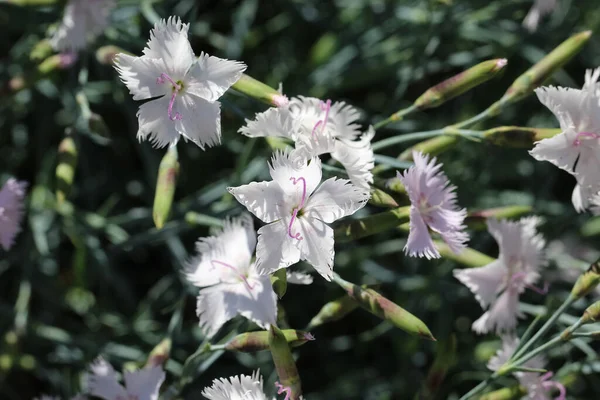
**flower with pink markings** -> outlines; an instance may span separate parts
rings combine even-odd
[[[116,57],[115,68],[135,100],[150,100],[141,105],[137,114],[139,125],[137,137],[141,140],[148,138],[158,147],[176,144],[181,136],[193,142],[202,148],[220,143],[221,132],[220,119],[220,104],[217,100],[240,78],[246,67],[243,63],[222,59],[202,53],[196,58],[188,40],[189,24],[183,24],[178,17],[171,17],[167,20],[161,20],[155,24],[146,47],[141,58],[119,53]]]
[[[56,51],[67,52],[71,52],[81,50],[87,46],[88,41],[92,40],[103,32],[108,25],[110,13],[115,4],[115,0],[69,0],[64,11],[63,19],[50,40],[50,43]]]
[[[223,230],[214,236],[199,239],[196,245],[198,255],[188,263],[185,274],[188,281],[201,288],[197,302],[197,312],[202,330],[208,337],[212,337],[224,323],[239,314],[266,329],[277,320],[276,295],[272,287],[269,276],[259,275],[252,257],[256,244],[256,237],[251,216],[246,214],[238,218],[225,221]]]
[[[589,206],[589,198],[600,190],[600,176],[597,172],[600,168],[600,86],[597,82],[600,75],[600,69],[586,71],[585,83],[582,89],[578,89],[548,86],[536,89],[536,93],[540,101],[553,112],[559,122],[562,131],[559,135],[536,142],[530,153],[537,160],[550,162],[573,175],[576,179],[578,184],[573,193],[572,202],[577,211],[582,211]]]
[[[93,362],[90,366],[91,373],[86,374],[84,379],[87,392],[91,395],[107,400],[157,400],[159,395],[159,390],[165,378],[165,373],[160,365],[148,368],[144,368],[133,372],[125,371],[123,375],[125,386],[121,385],[116,372],[110,364],[100,357]]]
[[[252,213],[267,224],[259,229],[256,266],[260,274],[269,274],[281,268],[285,268],[302,260],[308,261],[326,280],[331,280],[334,256],[334,234],[328,224],[336,220],[352,214],[364,206],[368,198],[368,192],[355,186],[346,179],[330,178],[322,183],[321,161],[315,156],[308,161],[301,161],[292,156],[290,152],[276,152],[272,159],[269,171],[273,181],[255,182],[241,186],[228,188],[229,192]]]
[[[473,330],[481,334],[493,331],[500,333],[514,330],[517,324],[517,318],[521,316],[518,307],[519,297],[528,287],[544,295],[548,288],[541,290],[533,286],[540,277],[538,269],[546,263],[543,254],[545,242],[542,236],[536,233],[536,228],[539,220],[533,216],[516,221],[500,221],[493,219],[487,219],[488,229],[499,245],[499,258],[484,267],[454,270],[454,276],[471,290],[483,309],[490,307],[478,320],[473,323]]]
[[[465,247],[469,236],[463,231],[466,227],[463,223],[467,214],[465,209],[458,209],[456,202],[455,186],[451,185],[445,174],[441,170],[442,164],[436,164],[436,158],[429,159],[429,156],[419,152],[413,152],[414,165],[402,174],[398,172],[397,177],[403,184],[409,196],[411,204],[410,211],[410,228],[407,242],[404,248],[405,253],[413,257],[439,258],[440,254],[435,247],[429,232],[428,227],[433,231],[439,234],[453,252],[458,253]]]
[[[258,114],[254,120],[246,120],[246,126],[240,128],[239,132],[250,137],[261,137],[268,136],[288,138],[295,142],[295,150],[292,155],[300,160],[307,159],[328,153],[346,169],[349,178],[353,184],[367,190],[373,181],[374,156],[371,144],[371,140],[375,133],[371,127],[361,136],[360,127],[356,122],[360,116],[357,110],[343,102],[323,101],[319,99],[300,96],[290,100],[288,104],[273,108]]]
[[[12,247],[16,236],[21,230],[21,222],[23,215],[23,202],[27,183],[23,181],[19,181],[10,177],[0,190],[0,246],[7,251]]]
[[[566,389],[560,382],[549,380],[553,375],[552,371],[544,374],[533,372],[515,372],[513,374],[527,391],[527,400],[552,400],[552,392],[558,392],[558,396],[553,400],[566,400]],[[490,370],[496,371],[506,363],[515,351],[519,343],[519,339],[512,336],[502,336],[502,347],[490,360],[487,365]],[[548,361],[542,356],[536,356],[522,364],[523,367],[537,369],[543,369]]]

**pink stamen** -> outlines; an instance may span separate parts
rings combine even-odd
[[[221,261],[217,260],[211,260],[211,265],[212,263],[214,268],[214,264],[218,264],[224,267],[231,269],[234,273],[236,275],[242,280],[250,291],[255,287],[255,284],[251,285],[249,283],[247,277],[240,273],[237,268],[236,268],[231,265]]]
[[[534,285],[528,284],[527,283],[525,287],[541,295],[546,295],[548,292],[549,288],[549,284],[548,282],[544,282],[544,287],[543,289],[538,287]],[[512,283],[525,277],[526,273],[522,271],[521,271],[514,273],[511,278]]]
[[[302,181],[303,187],[303,192],[300,204],[299,206],[293,209],[292,213],[292,217],[288,226],[288,236],[293,239],[302,240],[301,233],[292,234],[291,230],[294,222],[297,218],[297,213],[304,207],[306,198],[306,183],[305,178],[301,177],[298,178],[290,177],[290,179],[295,186],[299,181]]]
[[[586,137],[597,138],[595,139],[600,138],[600,135],[590,132],[582,132],[578,133],[573,143],[575,146],[579,146],[581,143],[580,137]]]
[[[173,107],[177,93],[182,89],[182,86],[176,82],[168,75],[164,73],[160,73],[162,74],[157,78],[156,83],[159,84],[164,84],[168,80],[173,86],[173,92],[168,108],[168,114],[169,118],[173,121],[182,119],[182,115],[178,112],[175,112],[175,115],[173,115]]]
[[[311,133],[311,137],[316,140],[316,132],[319,128],[320,127],[321,128],[319,132],[319,134],[323,132],[328,121],[329,114],[331,107],[331,100],[329,99],[325,102],[321,101],[320,103],[320,107],[322,111],[325,111],[325,115],[323,119],[318,121],[313,128]]]
[[[304,332],[304,338],[308,341],[312,341],[316,340],[315,336],[311,333],[310,332],[306,332],[305,334]]]
[[[278,382],[275,382],[275,385],[277,389],[277,394],[280,394],[285,393],[286,395],[284,399],[285,400],[290,400],[291,398],[292,392],[291,387],[288,387],[284,386]]]
[[[555,381],[548,381],[553,375],[554,374],[550,371],[549,371],[541,377],[542,385],[545,389],[549,389],[554,388],[558,390],[559,392],[559,396],[554,399],[556,400],[566,400],[566,389],[564,385],[559,382]]]

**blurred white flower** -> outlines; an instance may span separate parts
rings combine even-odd
[[[225,221],[223,230],[215,236],[200,238],[196,244],[198,255],[187,265],[185,273],[187,280],[196,286],[201,287],[197,302],[197,311],[200,321],[200,326],[208,337],[212,337],[224,323],[239,314],[266,329],[275,322],[277,313],[276,298],[268,275],[259,275],[252,257],[256,244],[256,235],[250,215],[246,214],[238,218]]]
[[[115,4],[115,0],[69,0],[65,8],[63,18],[60,24],[50,40],[52,47],[57,51],[66,52],[77,51],[85,48],[89,40],[93,40],[97,36],[102,33],[108,25],[110,13]]]
[[[190,140],[202,148],[220,143],[221,132],[219,99],[229,87],[239,79],[246,67],[243,63],[219,58],[202,53],[197,60],[188,40],[189,24],[183,24],[178,17],[171,17],[167,20],[161,20],[155,24],[146,47],[143,51],[144,55],[139,57],[122,54],[116,55],[115,68],[135,100],[153,99],[141,105],[137,114],[139,125],[137,136],[140,141],[149,137],[155,146],[161,147],[176,144],[181,136]]]
[[[124,371],[123,376],[125,386],[120,384],[117,374],[111,365],[102,358],[97,358],[90,366],[91,373],[86,374],[84,379],[87,392],[92,395],[107,400],[122,400],[126,399],[145,400],[158,400],[159,390],[165,378],[165,373],[160,365],[149,368],[140,369],[134,372]]]
[[[37,397],[32,400],[61,400],[61,398],[57,396],[42,395],[39,397]],[[77,395],[73,397],[69,400],[87,400],[87,397],[82,395]]]
[[[465,247],[469,237],[464,231],[466,227],[463,223],[467,213],[465,209],[457,209],[455,186],[451,185],[448,179],[441,170],[442,164],[436,164],[436,158],[429,159],[429,156],[419,152],[413,152],[414,165],[402,174],[398,172],[397,177],[405,187],[411,201],[410,214],[410,229],[407,242],[404,248],[405,253],[413,257],[439,258],[440,254],[435,247],[427,227],[438,233],[454,253],[458,253]]]
[[[246,126],[240,128],[239,132],[250,137],[260,137],[269,136],[289,138],[295,142],[295,151],[292,156],[302,159],[307,159],[327,153],[331,153],[332,158],[341,163],[353,184],[364,189],[368,189],[373,180],[372,170],[374,166],[374,158],[371,142],[375,132],[371,126],[366,133],[361,135],[360,127],[356,122],[360,116],[357,110],[343,102],[322,101],[318,99],[300,96],[291,99],[288,105],[270,109],[262,113],[257,114],[255,120],[246,120]]]
[[[550,162],[573,175],[577,180],[578,184],[575,188],[572,198],[573,205],[578,211],[582,211],[589,206],[589,197],[597,193],[600,189],[600,176],[598,172],[600,165],[600,86],[597,82],[600,75],[600,69],[586,70],[585,83],[581,90],[577,89],[550,86],[536,89],[535,91],[540,101],[553,112],[559,122],[562,131],[559,135],[536,142],[530,153],[537,160]]]
[[[455,277],[472,291],[483,309],[490,308],[478,320],[473,323],[473,330],[481,334],[489,332],[493,330],[497,333],[513,331],[517,323],[517,318],[521,316],[518,310],[519,295],[528,287],[542,293],[545,292],[532,286],[540,277],[538,269],[545,264],[543,253],[543,248],[545,244],[543,237],[536,232],[536,227],[539,222],[537,218],[530,217],[515,221],[498,221],[494,219],[487,219],[488,229],[499,245],[499,254],[498,259],[483,267],[466,269],[457,269],[453,271]]]
[[[330,178],[321,184],[322,173],[320,160],[316,157],[307,162],[298,160],[288,152],[276,152],[271,161],[270,170],[272,181],[255,182],[245,185],[228,189],[242,205],[267,224],[258,230],[257,261],[257,268],[261,274],[269,274],[281,268],[285,268],[301,260],[307,261],[327,280],[331,280],[334,255],[334,232],[327,224],[351,214],[364,206],[368,199],[368,192],[355,186],[345,179]]]
[[[532,33],[537,29],[540,19],[544,16],[549,14],[553,12],[557,6],[557,0],[534,0],[534,3],[526,16],[523,21],[523,26]]]
[[[13,245],[15,237],[21,230],[21,221],[23,216],[24,200],[27,183],[23,181],[19,181],[10,177],[0,190],[0,244],[5,251],[9,250]]]
[[[550,380],[553,374],[551,371],[543,375],[533,372],[517,372],[513,374],[518,380],[521,385],[527,389],[527,400],[551,400],[553,391],[558,390],[559,396],[553,400],[566,400],[566,388],[559,382]],[[490,370],[496,371],[508,361],[516,349],[519,343],[519,339],[513,336],[502,336],[502,346],[495,356],[491,358],[487,365]],[[543,356],[539,355],[522,364],[523,367],[537,369],[543,369],[547,362]]]
[[[269,400],[263,390],[263,380],[258,370],[250,376],[246,375],[233,376],[228,379],[221,378],[213,380],[212,386],[205,388],[202,393],[204,397],[210,400]]]

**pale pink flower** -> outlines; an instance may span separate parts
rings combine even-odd
[[[12,247],[15,237],[21,230],[21,222],[23,215],[25,191],[28,183],[22,181],[18,181],[11,177],[0,190],[0,244],[6,252]]]
[[[457,269],[453,271],[455,277],[470,289],[483,309],[490,308],[478,320],[473,323],[473,330],[481,334],[494,330],[498,333],[513,331],[517,323],[517,318],[522,316],[518,309],[519,296],[527,287],[543,293],[543,291],[532,286],[541,277],[538,271],[541,266],[545,265],[543,250],[545,243],[543,237],[536,232],[536,227],[539,222],[537,218],[529,217],[516,221],[498,221],[494,219],[487,219],[488,230],[498,243],[499,249],[498,259],[483,267],[466,269]]]
[[[566,389],[560,382],[549,380],[553,375],[552,371],[544,374],[533,372],[515,372],[513,374],[527,391],[527,400],[551,400],[552,391],[558,390],[559,396],[555,400],[566,400]],[[519,339],[513,336],[502,336],[502,346],[495,356],[491,358],[487,365],[490,370],[496,371],[506,363],[515,351],[519,343]],[[539,355],[522,364],[523,367],[537,369],[543,369],[547,362],[543,356]]]
[[[351,215],[365,205],[368,199],[368,192],[355,186],[346,179],[330,178],[321,183],[322,173],[320,160],[316,157],[306,161],[300,161],[292,157],[289,152],[276,152],[272,159],[269,171],[273,181],[255,182],[241,186],[228,188],[229,192],[252,213],[267,224],[260,228],[256,253],[256,267],[261,274],[269,274],[281,268],[285,268],[302,260],[308,261],[327,281],[332,278],[334,254],[334,231],[328,224],[346,216]]]
[[[600,175],[598,171],[600,167],[600,87],[597,82],[600,75],[600,69],[586,71],[584,87],[580,90],[578,89],[548,86],[536,89],[535,91],[540,101],[553,112],[559,122],[562,131],[559,135],[536,142],[530,153],[537,160],[550,162],[573,175],[576,179],[578,184],[574,190],[572,199],[574,207],[580,212],[589,205],[589,196],[597,193],[600,189]]]
[[[127,400],[131,399],[140,400],[158,400],[159,390],[165,378],[165,373],[160,365],[148,368],[144,368],[133,372],[125,371],[123,374],[124,386],[120,384],[117,374],[111,365],[102,358],[97,358],[90,366],[91,373],[85,375],[85,385],[89,394],[106,400]]]
[[[467,214],[466,209],[458,209],[456,199],[455,186],[451,185],[448,179],[441,170],[442,164],[436,164],[436,158],[429,159],[428,155],[414,151],[413,156],[414,164],[402,174],[398,172],[397,177],[405,187],[411,202],[410,213],[410,229],[407,242],[404,248],[405,253],[413,257],[439,258],[440,254],[435,247],[429,232],[428,227],[433,231],[439,234],[453,252],[458,253],[465,247],[469,238],[465,230],[464,220]]]
[[[197,59],[188,40],[189,24],[183,24],[177,16],[157,22],[150,34],[150,39],[141,57],[135,57],[125,54],[117,54],[115,64],[116,69],[135,100],[149,100],[140,106],[137,114],[139,127],[137,135],[139,140],[148,138],[158,147],[176,144],[182,136],[202,148],[219,144],[221,139],[220,104],[217,100],[240,78],[247,66],[240,62],[227,60],[201,53]]]

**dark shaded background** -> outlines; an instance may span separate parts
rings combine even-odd
[[[113,44],[140,54],[155,16],[177,15],[190,24],[193,50],[246,62],[248,74],[275,87],[282,81],[285,93],[344,100],[362,110],[364,127],[409,104],[428,87],[485,59],[505,57],[509,62],[503,75],[440,107],[378,132],[375,141],[394,134],[439,128],[474,115],[499,98],[518,75],[573,33],[600,26],[600,9],[595,1],[560,1],[560,9],[543,21],[536,33],[528,33],[520,24],[533,1],[525,0],[366,1],[360,0],[316,1],[119,1],[109,28],[70,69],[58,72],[15,94],[5,89],[0,101],[0,183],[12,176],[31,182],[24,229],[12,251],[0,253],[0,330],[5,338],[0,346],[0,399],[27,399],[42,393],[69,396],[79,389],[80,372],[100,353],[118,367],[127,362],[143,363],[149,351],[171,330],[175,339],[165,387],[180,374],[182,364],[203,340],[195,314],[195,290],[184,285],[179,272],[197,237],[208,235],[209,227],[188,225],[183,218],[188,210],[218,218],[242,211],[224,187],[266,178],[270,149],[263,140],[249,139],[236,133],[243,122],[265,106],[230,91],[222,99],[223,145],[203,152],[192,144],[179,144],[181,170],[173,215],[164,230],[155,231],[151,216],[157,168],[164,151],[136,141],[137,107],[111,67],[97,63],[94,52],[98,46]],[[452,277],[453,262],[409,259],[402,254],[404,234],[389,232],[336,247],[336,271],[355,283],[381,283],[380,291],[421,318],[443,344],[454,334],[458,344],[457,360],[440,388],[439,399],[456,399],[488,375],[484,365],[499,343],[495,336],[476,337],[469,326],[483,312],[470,293]],[[417,393],[433,359],[435,345],[409,336],[359,309],[343,320],[315,329],[316,340],[296,350],[305,393],[309,399],[409,399]],[[569,201],[575,180],[547,163],[536,162],[525,151],[465,141],[440,157],[452,182],[458,186],[460,204],[471,209],[515,204],[530,205],[548,222],[542,228],[549,241],[573,237],[578,248],[597,244],[589,234],[583,238],[579,229],[591,217],[575,213]],[[29,52],[61,14],[61,6],[23,7],[1,4],[0,13],[1,82],[34,69]],[[224,354],[204,362],[197,378],[182,394],[193,400],[212,379],[261,369],[270,392],[276,379],[268,352],[251,355]],[[303,328],[325,302],[342,295],[341,290],[317,276],[309,287],[290,287],[282,302],[291,327]],[[579,378],[569,389],[569,398],[593,399],[600,386],[592,374],[600,365],[592,347],[557,350],[550,364],[551,370],[577,371]],[[67,129],[74,132],[80,158],[69,205],[57,210],[54,202],[56,151]],[[532,95],[480,127],[515,125],[546,127],[558,126],[551,114]],[[595,34],[580,54],[553,77],[552,84],[580,87],[585,69],[600,66],[600,42]],[[81,90],[86,95],[92,111],[101,116],[109,128],[106,137],[90,132],[74,96]],[[539,305],[561,301],[571,284],[554,282],[547,298],[528,292],[522,301]],[[473,232],[470,246],[495,257],[496,245],[486,232]],[[233,329],[246,330],[250,325],[238,319],[222,330],[221,337]],[[382,153],[394,157],[406,147],[393,147]],[[171,316],[182,306],[182,325]],[[89,72],[87,83],[82,84],[81,70]],[[592,260],[592,250],[577,255]],[[558,267],[551,261],[547,278]],[[371,206],[364,213],[379,211]],[[500,384],[515,384],[508,378]]]

